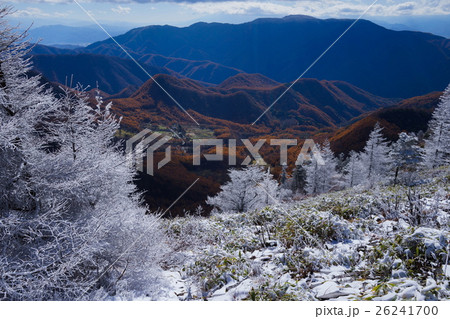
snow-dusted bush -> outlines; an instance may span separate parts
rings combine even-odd
[[[328,212],[303,212],[295,210],[288,213],[290,218],[284,218],[277,223],[277,238],[287,247],[294,246],[298,248],[309,246],[317,247],[329,242],[354,238],[358,236],[358,232],[353,229],[350,223],[340,217]]]
[[[376,188],[356,187],[336,192],[307,197],[297,202],[280,203],[244,213],[216,213],[207,218],[197,216],[194,223],[202,227],[186,227],[187,232],[202,238],[198,245],[186,247],[184,263],[171,266],[180,271],[189,289],[180,290],[180,299],[240,300],[447,300],[450,296],[448,292],[448,279],[444,275],[449,239],[448,226],[449,186],[448,179],[435,172],[431,171],[426,174],[439,176],[428,180],[425,184],[412,187],[399,184],[385,186],[378,184]],[[421,226],[414,226],[415,221],[410,216],[408,190],[414,190],[420,203],[416,203],[422,213],[420,220]],[[175,224],[184,224],[181,217]],[[187,224],[193,222],[189,216]]]
[[[446,248],[448,244],[448,237],[449,233],[444,231],[425,227],[400,230],[395,236],[382,238],[367,251],[364,257],[367,262],[365,270],[368,277],[382,280],[386,280],[392,277],[415,277],[423,280],[430,276],[437,280],[446,279],[443,275],[443,266],[445,265],[447,254]]]
[[[223,234],[219,232],[202,218],[199,216],[187,215],[184,217],[178,217],[171,220],[165,221],[168,235],[170,238],[170,245],[174,252],[182,250],[193,249],[200,246],[210,244],[218,241],[222,238]]]

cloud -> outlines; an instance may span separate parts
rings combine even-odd
[[[410,11],[414,9],[415,8],[415,4],[411,2],[407,2],[409,3],[403,3],[398,5],[397,8],[398,11]]]
[[[116,6],[118,7],[112,8],[111,7],[111,11],[113,11],[115,13],[123,15],[128,14],[131,12],[131,8],[129,7],[123,7],[120,5]]]
[[[21,10],[17,10],[12,13],[11,14],[12,17],[17,17],[15,18],[22,17],[31,17],[35,18],[54,17],[64,17],[68,16],[68,13],[56,12],[47,12],[35,7],[30,7]]]
[[[73,2],[73,0],[72,1],[70,0],[10,0],[7,2],[16,3],[40,3],[57,4]],[[93,0],[95,1],[97,0]]]
[[[364,12],[373,1],[359,1],[329,0],[313,1],[309,0],[295,1],[259,1],[255,0],[245,1],[200,1],[190,0],[192,1],[180,3],[196,12],[206,14],[248,14],[253,13],[286,15],[301,14],[317,16],[356,16]],[[418,0],[416,1],[404,1],[399,3],[399,1],[380,1],[371,8],[367,13],[368,16],[392,16],[408,14],[413,15],[423,15],[448,14],[448,5],[450,0],[439,1],[433,0]]]
[[[288,6],[275,3],[254,1],[240,1],[208,2],[200,2],[188,4],[188,3],[181,4],[199,13],[210,14],[222,13],[229,14],[256,14],[260,13],[287,14],[292,11],[292,8]]]
[[[319,17],[328,16],[355,16],[365,11],[366,9],[374,0],[78,0],[82,3],[109,3],[118,4],[118,6],[112,9],[114,13],[127,14],[130,8],[120,6],[122,4],[169,3],[177,4],[201,14],[275,14],[279,15],[302,14],[307,14]],[[450,0],[379,0],[371,9],[367,14],[374,16],[418,15],[426,15],[449,14],[450,6]],[[13,2],[58,3],[73,3],[73,0],[9,0]]]

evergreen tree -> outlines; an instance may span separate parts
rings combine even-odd
[[[363,152],[361,155],[361,159],[365,166],[364,179],[371,185],[372,185],[385,179],[386,178],[391,167],[391,159],[389,155],[390,150],[387,142],[382,133],[382,129],[378,122],[370,134]]]
[[[316,157],[312,157],[311,162],[306,166],[307,180],[306,178],[307,185],[306,189],[308,193],[313,194],[329,192],[336,184],[337,174],[336,165],[337,167],[337,161],[330,147],[328,140],[320,147],[320,152],[324,163],[320,163]]]
[[[408,174],[408,179],[411,179],[413,173],[417,170],[418,166],[422,163],[424,155],[423,150],[419,145],[419,140],[414,134],[410,134],[403,132],[399,134],[399,139],[394,143],[392,147],[392,151],[390,155],[392,159],[394,176],[394,184],[397,184],[399,178],[405,181]],[[402,172],[406,176],[399,176]]]
[[[287,180],[288,182],[287,171],[287,165],[286,163],[282,163],[281,168],[282,166],[282,169],[280,177],[280,183],[281,187],[286,188]]]
[[[276,204],[276,199],[280,197],[281,189],[278,184],[278,182],[274,179],[272,174],[270,172],[270,167],[268,167],[264,175],[257,185],[257,191],[259,192],[263,199],[261,203],[262,207],[273,204]]]
[[[336,158],[337,163],[337,167],[336,168],[338,172],[344,174],[345,168],[348,163],[349,159],[349,156],[346,157],[344,153],[340,153]]]
[[[345,182],[347,187],[353,187],[358,185],[362,183],[364,179],[364,166],[361,159],[361,155],[355,151],[351,151],[348,156],[347,163],[343,169]]]
[[[433,113],[432,117],[428,125],[430,134],[425,143],[425,149],[426,153],[425,162],[428,167],[436,167],[450,164],[450,85],[449,85],[442,96],[439,104]]]
[[[306,194],[306,182],[307,174],[304,165],[300,164],[296,164],[296,165],[292,173],[291,184],[291,189],[293,193]]]

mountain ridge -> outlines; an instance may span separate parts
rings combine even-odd
[[[167,57],[194,60],[207,60],[250,73],[259,73],[279,82],[291,82],[315,60],[354,20],[348,19],[309,19],[294,17],[261,19],[241,24],[199,23],[183,28],[168,26],[150,26],[134,29],[115,38],[134,55],[139,57],[145,54],[159,54]],[[450,48],[448,39],[426,33],[407,31],[391,31],[366,20],[360,20],[340,40],[306,75],[311,78],[346,81],[378,96],[405,98],[442,90],[449,83],[450,65]],[[121,56],[124,54],[110,39],[87,46],[83,51]],[[386,78],[391,79],[387,84]]]
[[[258,82],[254,84],[248,84],[251,80],[259,81],[264,78],[258,75],[238,74],[234,79],[239,79],[247,85],[207,87],[196,81],[188,79],[179,79],[169,75],[160,74],[154,77],[158,84],[150,80],[146,82],[128,98],[111,100],[121,115],[128,114],[134,123],[140,122],[145,123],[164,114],[172,121],[176,120],[189,121],[171,98],[160,89],[159,84],[187,110],[191,110],[206,117],[233,122],[244,125],[249,125],[286,89],[286,85],[274,82],[270,87],[265,81],[263,86]],[[317,128],[340,125],[355,117],[372,110],[395,103],[395,100],[378,97],[348,84],[337,82],[338,86],[345,87],[348,93],[338,88],[333,81],[319,81],[315,79],[301,79],[277,103],[261,120],[261,124],[276,128],[281,122],[289,120],[292,126],[313,126]],[[136,126],[133,130],[139,130],[143,127]]]

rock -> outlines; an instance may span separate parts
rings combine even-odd
[[[324,268],[320,270],[320,272],[325,274],[338,273],[344,273],[344,272],[349,269],[343,266],[332,266],[328,268]]]
[[[265,242],[265,246],[268,247],[274,247],[278,246],[278,244],[276,240],[268,240]]]
[[[234,282],[234,280],[231,276],[230,274],[226,273],[225,272],[222,276],[223,279],[226,284],[228,284]]]
[[[406,278],[407,276],[407,275],[406,271],[402,269],[397,269],[399,270],[393,270],[392,273],[392,278],[397,279],[402,278]]]
[[[438,286],[436,282],[433,278],[428,278],[426,283],[426,287],[424,287],[421,291],[423,294],[433,289],[438,288]]]
[[[313,289],[316,291],[316,296],[318,299],[322,299],[324,300],[336,298],[342,296],[347,296],[351,294],[356,292],[356,290],[347,288],[340,288],[337,284],[337,283],[330,281],[328,281],[320,285]]]
[[[394,269],[399,267],[402,263],[402,260],[397,258],[398,259],[396,259],[393,261],[392,266]]]
[[[324,278],[318,277],[314,277],[312,278],[311,279],[309,285],[311,289],[315,288],[323,284],[325,280]]]
[[[389,293],[383,296],[379,297],[377,297],[373,298],[374,301],[393,301],[397,299],[397,294],[395,293]]]
[[[406,288],[402,293],[401,296],[404,299],[410,299],[414,297],[415,297],[417,290],[418,289],[414,286]]]

